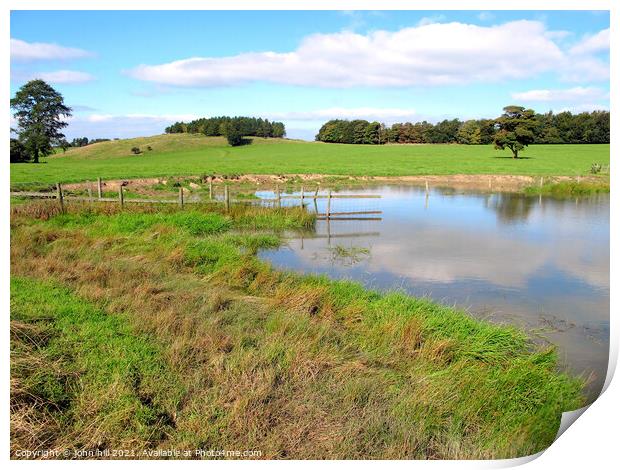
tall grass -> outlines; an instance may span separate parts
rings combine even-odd
[[[574,197],[585,196],[603,193],[609,193],[610,189],[610,185],[608,181],[592,182],[583,182],[569,181],[567,182],[548,183],[541,186],[535,186],[527,187],[523,190],[526,194],[535,195],[543,195],[558,198]]]
[[[14,284],[13,293],[23,302],[36,287],[34,279],[52,280],[69,288],[66,295],[50,306],[52,313],[73,302],[101,309],[139,345],[145,340],[154,352],[149,356],[134,355],[127,360],[144,362],[143,368],[161,371],[161,382],[151,395],[173,421],[170,429],[152,421],[139,432],[152,430],[153,440],[132,439],[133,431],[117,436],[103,433],[100,446],[122,444],[137,448],[220,448],[259,449],[266,458],[505,458],[535,453],[550,445],[558,428],[561,412],[581,406],[582,381],[557,371],[554,350],[536,348],[521,331],[476,320],[460,311],[397,293],[372,292],[355,283],[275,271],[255,256],[256,250],[278,244],[277,232],[267,230],[307,226],[314,219],[295,209],[238,208],[227,215],[212,207],[185,213],[173,209],[137,208],[120,213],[112,208],[68,207],[68,214],[46,213],[40,206],[19,205],[12,209],[12,275],[29,277]],[[127,386],[125,376],[102,376],[99,386],[104,390]],[[77,352],[83,347],[104,348],[102,344],[85,342],[60,328]],[[70,395],[65,410],[79,410],[79,395]],[[62,432],[58,442],[71,443],[76,434]],[[88,429],[90,421],[73,430],[78,435]],[[95,368],[86,364],[87,374],[97,375]],[[91,420],[104,419],[98,410]],[[93,387],[85,381],[85,394]]]

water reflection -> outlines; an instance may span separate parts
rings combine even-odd
[[[536,203],[534,199],[529,197],[524,197],[520,195],[508,193],[504,193],[488,198],[488,206],[496,212],[499,221],[503,223],[512,223],[522,221],[527,221],[532,209]]]
[[[351,278],[377,289],[403,289],[414,295],[427,296],[441,302],[466,308],[474,315],[487,317],[494,321],[514,323],[532,329],[543,329],[548,338],[559,346],[562,357],[573,371],[597,374],[590,390],[594,395],[603,383],[607,365],[609,316],[609,199],[607,195],[579,200],[558,200],[509,194],[465,194],[447,190],[431,190],[429,195],[423,189],[407,186],[386,186],[362,191],[381,193],[383,199],[363,200],[337,200],[332,210],[383,210],[382,221],[319,221],[313,232],[291,234],[287,246],[261,255],[276,266],[303,272],[323,273],[335,278]],[[341,247],[343,254],[352,249],[364,251],[368,255],[350,259],[334,256],[334,247]],[[324,199],[311,203],[310,210],[324,211]]]

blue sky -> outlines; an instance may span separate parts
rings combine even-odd
[[[506,104],[522,104],[541,111],[609,109],[609,12],[513,11],[223,11],[12,11],[11,16],[11,94],[30,78],[43,77],[62,93],[74,112],[66,136],[127,137],[160,133],[169,122],[203,116],[230,115],[260,116],[285,121],[289,137],[312,139],[323,121],[333,118],[367,118],[389,123],[427,119],[433,122],[447,117],[472,118],[497,116]]]

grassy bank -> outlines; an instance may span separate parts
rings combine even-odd
[[[229,214],[214,206],[182,211],[168,207],[140,207],[120,211],[117,205],[81,206],[69,203],[67,214],[58,214],[58,206],[44,201],[13,206],[11,219],[12,307],[12,451],[27,447],[67,449],[130,448],[139,452],[175,448],[258,450],[267,458],[487,458],[514,457],[541,451],[553,441],[562,411],[581,406],[581,382],[556,371],[555,353],[537,349],[517,330],[475,320],[462,312],[398,293],[379,294],[352,283],[274,271],[255,256],[258,248],[279,246],[278,230],[313,226],[313,217],[298,209],[275,210],[234,206]]]
[[[568,182],[547,183],[542,185],[526,187],[524,190],[525,194],[532,195],[539,195],[549,196],[557,198],[578,197],[604,193],[609,193],[610,189],[609,181],[591,182],[586,182],[566,181]]]
[[[380,146],[336,144],[255,138],[252,145],[230,148],[222,138],[217,138],[182,134],[104,142],[72,150],[47,158],[40,164],[11,164],[11,184],[36,183],[49,184],[93,180],[99,177],[111,179],[182,176],[209,174],[312,174],[372,176],[440,175],[463,174],[526,175],[564,175],[571,176],[588,174],[593,163],[608,165],[610,156],[609,145],[538,145],[527,148],[519,160],[511,159],[508,151],[502,152],[494,150],[492,146],[443,145],[388,145]],[[134,156],[130,150],[134,146],[153,149]]]

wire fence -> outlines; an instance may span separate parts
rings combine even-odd
[[[105,182],[99,177],[96,182],[85,182],[79,190],[74,183],[67,188],[58,182],[54,191],[11,191],[10,196],[37,199],[56,199],[64,211],[65,201],[77,201],[94,203],[101,202],[115,202],[123,206],[127,204],[178,204],[181,208],[188,204],[221,203],[228,211],[233,204],[257,204],[276,208],[293,207],[303,207],[316,214],[318,220],[335,220],[339,219],[354,220],[379,220],[382,213],[378,205],[367,202],[381,198],[380,194],[360,194],[344,192],[334,192],[330,189],[322,190],[318,187],[309,190],[301,186],[299,191],[282,192],[277,185],[273,190],[257,191],[249,197],[242,193],[234,194],[228,183],[216,188],[212,181],[208,180],[207,192],[202,194],[190,191],[180,186],[176,195],[171,197],[129,197],[122,183],[118,184],[117,192],[104,191]]]

